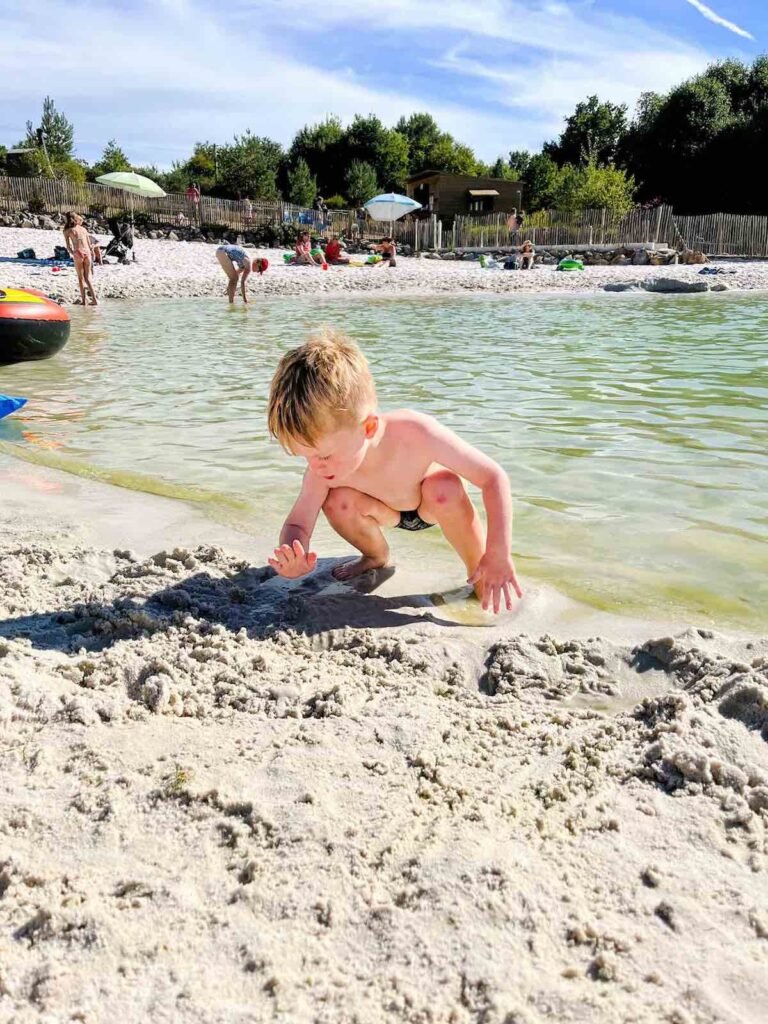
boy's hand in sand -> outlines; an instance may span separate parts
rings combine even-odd
[[[305,552],[304,548],[300,541],[294,540],[292,545],[283,544],[274,550],[274,557],[268,559],[268,563],[272,566],[279,575],[288,578],[299,578],[309,573],[314,569],[317,562],[317,554],[313,552]]]
[[[502,595],[508,612],[512,609],[512,599],[510,588],[514,590],[518,598],[522,598],[522,591],[516,577],[514,565],[511,556],[504,553],[497,555],[486,551],[472,576],[466,581],[471,585],[478,585],[481,589],[483,610],[488,610],[491,605],[495,614],[500,611]]]

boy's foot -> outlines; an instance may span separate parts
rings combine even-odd
[[[356,577],[371,570],[383,568],[390,564],[385,560],[363,556],[359,558],[336,567],[331,571],[334,578],[340,581],[345,581]]]

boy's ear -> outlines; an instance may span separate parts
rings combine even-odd
[[[363,426],[366,439],[371,439],[375,434],[377,430],[379,420],[378,416],[374,414],[370,414],[365,420]]]

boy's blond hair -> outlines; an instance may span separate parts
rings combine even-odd
[[[358,346],[339,331],[326,330],[282,356],[271,383],[268,410],[268,425],[270,433],[290,452],[292,441],[313,446],[323,434],[343,426],[361,422],[367,413],[376,409],[376,391],[367,361]]]

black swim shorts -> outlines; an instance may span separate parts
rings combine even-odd
[[[401,511],[400,520],[396,528],[404,529],[408,531],[415,532],[430,528],[433,524],[425,522],[419,515],[417,510],[411,510],[407,511]]]

